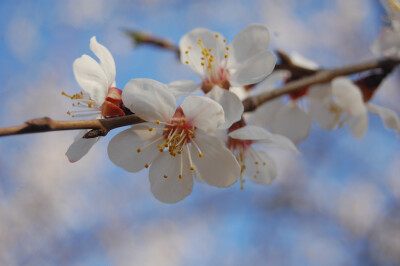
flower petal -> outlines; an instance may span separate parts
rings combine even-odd
[[[108,81],[108,85],[107,88],[111,87],[114,81],[115,81],[116,71],[115,62],[113,57],[108,49],[104,46],[98,43],[95,36],[91,38],[90,43],[90,48],[99,59],[100,60],[100,64],[106,76]]]
[[[201,91],[201,84],[188,80],[179,80],[168,84],[168,90],[177,98],[191,94],[195,94]]]
[[[264,127],[269,126],[274,118],[275,114],[277,113],[279,109],[284,107],[285,106],[283,102],[282,98],[278,98],[271,101],[269,101],[263,104],[257,108],[254,112],[250,113],[250,116],[248,117],[248,121],[252,124],[262,127]]]
[[[232,86],[243,86],[257,83],[261,81],[267,77],[273,70],[275,66],[277,59],[275,55],[269,50],[265,50],[256,55],[244,62],[236,69],[232,69],[229,77],[229,81]]]
[[[387,108],[368,103],[367,106],[368,110],[372,113],[376,114],[380,116],[384,124],[388,129],[392,129],[396,130],[398,135],[400,135],[400,123],[398,115],[392,110]]]
[[[99,139],[99,137],[95,138],[84,139],[82,138],[86,133],[90,131],[91,130],[81,130],[77,136],[76,136],[74,141],[67,150],[66,155],[71,163],[76,162],[81,159],[84,155],[86,155],[91,148]]]
[[[263,25],[259,24],[251,24],[238,33],[234,40],[230,43],[230,50],[228,60],[228,68],[234,67],[234,68],[241,64],[245,63],[249,59],[263,51],[267,50],[270,42],[270,36],[268,28]]]
[[[343,109],[351,115],[354,116],[358,116],[362,114],[366,113],[366,109],[365,105],[363,101],[362,95],[359,89],[350,79],[343,77],[337,77],[332,82],[332,95],[335,101],[339,107]]]
[[[149,172],[149,179],[153,195],[162,202],[172,204],[182,200],[191,194],[193,186],[193,179],[186,153],[184,152],[180,155],[174,157],[165,152],[159,155],[154,161]],[[181,172],[181,157],[182,155],[182,178],[178,178]]]
[[[89,94],[90,98],[94,100],[97,106],[101,106],[105,100],[108,90],[108,79],[104,71],[100,65],[92,58],[87,55],[83,55],[74,61],[73,66],[73,71],[76,79],[81,88],[87,93]]]
[[[326,83],[314,85],[310,87],[307,94],[309,98],[321,100],[324,100],[330,98],[332,95],[332,85],[329,81],[329,83]]]
[[[144,168],[146,164],[150,165],[153,160],[160,152],[157,146],[163,143],[164,139],[160,138],[161,136],[154,130],[150,132],[147,128],[152,127],[157,127],[157,124],[153,123],[143,123],[134,125],[130,128],[119,133],[110,140],[108,147],[108,156],[113,163],[129,172],[137,172]],[[141,151],[137,152],[140,147]],[[155,140],[160,139],[159,142]],[[147,144],[148,147],[144,148]],[[150,145],[149,144],[155,142]]]
[[[225,46],[224,41],[223,43],[224,38],[221,34],[209,30],[204,28],[196,28],[183,36],[180,41],[179,44],[181,55],[180,57],[183,64],[184,63],[189,62],[189,66],[201,77],[204,76],[204,70],[201,64],[202,51],[202,47],[198,43],[199,39],[203,40],[202,41],[202,45],[206,48],[211,50],[211,54],[213,54],[216,61],[219,62],[224,58]]]
[[[212,90],[205,95],[209,97],[220,104],[223,108],[225,116],[225,122],[219,128],[225,129],[229,128],[233,123],[241,119],[244,109],[243,105],[239,98],[233,93],[227,90],[223,89],[218,86],[214,86]]]
[[[335,127],[336,123],[335,123],[338,119],[338,115],[340,115],[340,113],[336,113],[330,110],[329,107],[329,103],[326,103],[322,100],[311,98],[309,98],[309,115],[310,113],[312,119],[316,121],[319,126],[323,129],[327,130],[331,130]]]
[[[199,158],[199,153],[195,147],[191,146],[191,156],[193,163],[201,178],[200,179],[205,181],[207,184],[218,187],[229,187],[237,181],[240,174],[240,166],[232,153],[228,150],[223,142],[216,137],[207,134],[198,129],[195,134],[195,141],[199,148],[203,154],[203,157]]]
[[[245,162],[246,167],[244,171],[244,175],[249,179],[257,184],[268,185],[276,178],[277,174],[277,168],[275,163],[273,159],[269,157],[266,153],[250,148],[249,149],[246,155]]]
[[[282,148],[288,149],[293,151],[298,152],[297,148],[295,146],[292,141],[285,137],[277,134],[273,134],[269,132],[263,128],[256,126],[251,125],[247,125],[236,130],[229,133],[228,135],[232,138],[242,140],[251,140],[256,141],[256,143],[268,144],[275,145]]]
[[[317,63],[307,58],[296,52],[292,52],[290,55],[290,58],[293,64],[294,64],[301,67],[313,70],[317,70],[319,67]]]
[[[310,115],[306,113],[296,105],[293,106],[289,105],[285,105],[284,107],[280,108],[276,114],[270,124],[270,131],[277,134],[280,134],[288,138],[297,144],[308,137],[311,128],[312,122]]]
[[[348,123],[352,134],[357,138],[359,138],[363,137],[365,133],[368,126],[368,117],[366,113],[357,116],[353,116],[349,117]]]
[[[126,85],[122,93],[122,99],[125,106],[145,120],[154,121],[158,120],[165,121],[169,121],[175,113],[176,107],[176,100],[173,94],[169,92],[167,87],[168,86],[154,80],[148,79],[131,79]]]
[[[219,127],[224,124],[224,111],[221,105],[215,101],[209,98],[200,96],[189,96],[185,98],[181,105],[181,107],[186,117],[187,122],[192,124],[197,127],[207,132],[215,131]]]

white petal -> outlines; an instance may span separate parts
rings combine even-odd
[[[246,168],[244,171],[244,175],[249,179],[258,184],[269,185],[272,181],[272,180],[276,178],[277,174],[277,168],[275,163],[273,159],[263,152],[250,148],[245,156],[245,164]]]
[[[269,101],[263,104],[257,108],[254,112],[250,113],[250,116],[248,117],[248,121],[252,124],[262,127],[265,127],[270,125],[276,113],[279,109],[284,107],[284,103],[281,97],[270,101]]]
[[[313,70],[317,70],[319,67],[317,63],[307,58],[296,52],[292,52],[290,55],[290,58],[293,64],[294,64],[301,67]]]
[[[310,99],[311,98],[319,100],[324,100],[330,98],[332,95],[332,85],[329,81],[329,83],[326,83],[314,85],[309,88],[307,95]]]
[[[193,186],[193,179],[192,174],[189,168],[189,164],[186,153],[182,153],[183,164],[182,179],[179,178],[181,166],[180,156],[172,157],[168,152],[164,152],[154,160],[149,172],[149,178],[152,192],[155,197],[162,202],[167,203],[175,203],[182,200],[191,194]],[[163,176],[167,176],[167,179]]]
[[[74,61],[73,66],[73,71],[76,79],[81,88],[95,101],[97,106],[101,106],[105,100],[108,90],[108,80],[106,75],[104,71],[100,65],[92,58],[87,55],[84,55]]]
[[[106,47],[102,45],[97,42],[96,37],[92,37],[90,41],[90,48],[99,59],[100,60],[100,64],[103,70],[107,77],[108,82],[108,86],[107,88],[112,86],[113,82],[115,81],[116,71],[115,62],[113,57],[110,52]]]
[[[221,88],[215,85],[212,90],[205,95],[209,97],[220,104],[223,108],[225,116],[225,122],[219,127],[225,129],[230,127],[233,123],[241,119],[244,109],[243,105],[239,98],[233,93],[227,90]]]
[[[319,126],[323,129],[328,130],[332,130],[335,126],[336,125],[335,121],[337,120],[337,115],[341,115],[334,112],[329,109],[329,103],[325,103],[327,102],[319,99],[309,98],[309,115],[310,113],[312,119],[316,121]]]
[[[195,94],[201,91],[201,84],[188,80],[179,80],[168,84],[168,90],[177,98],[191,94]]]
[[[348,123],[352,134],[357,138],[359,138],[363,137],[365,133],[368,126],[368,117],[366,113],[358,116],[353,116],[349,117]]]
[[[368,110],[372,113],[376,114],[380,116],[384,124],[388,129],[392,129],[396,130],[398,135],[400,135],[400,123],[398,115],[392,110],[387,108],[368,103],[367,106]]]
[[[189,96],[185,98],[181,105],[181,107],[186,117],[186,121],[191,124],[207,132],[211,132],[214,131],[224,123],[224,111],[221,105],[215,101],[209,98],[200,96]]]
[[[257,24],[251,24],[242,30],[235,38],[230,45],[230,50],[228,60],[228,67],[234,67],[245,62],[250,58],[268,49],[269,44],[270,40],[268,28],[263,25]]]
[[[290,77],[290,72],[286,70],[274,70],[262,83],[259,87],[258,86],[254,92],[255,96],[257,94],[265,92],[269,92],[275,89],[277,83],[282,83],[287,79]]]
[[[201,65],[202,49],[198,42],[200,38],[204,47],[212,50],[211,54],[213,54],[218,63],[223,57],[224,59],[225,45],[223,41],[224,37],[220,34],[209,30],[204,28],[196,28],[183,36],[180,41],[179,44],[181,54],[180,58],[181,58],[182,63],[186,64],[186,61],[188,61],[190,66],[198,75],[203,76],[205,71]],[[218,39],[215,35],[219,35]],[[186,50],[188,52],[186,55]]]
[[[353,116],[358,116],[366,112],[366,108],[359,88],[355,85],[353,83],[350,79],[344,77],[335,78],[332,82],[332,94],[335,101],[337,105]]]
[[[125,106],[145,120],[154,121],[158,120],[165,121],[169,121],[175,113],[176,107],[176,100],[173,94],[169,92],[167,87],[168,86],[154,80],[148,79],[131,79],[126,85],[122,93],[122,100]]]
[[[218,187],[229,187],[237,181],[240,174],[240,166],[231,151],[227,149],[224,143],[216,137],[207,134],[198,129],[195,134],[195,141],[203,154],[202,158],[199,157],[199,152],[195,147],[191,146],[191,157],[193,161],[194,167],[198,170],[201,180],[204,180],[207,184]]]
[[[398,23],[392,23],[392,27],[384,27],[381,34],[377,40],[372,44],[371,49],[373,53],[374,54],[379,56],[383,55],[387,57],[399,57],[400,55],[400,29],[396,28],[397,26],[398,28]]]
[[[311,128],[312,122],[310,115],[306,113],[296,105],[292,106],[290,105],[286,105],[278,110],[271,122],[270,127],[271,132],[282,135],[288,138],[297,144],[308,137]]]
[[[257,83],[261,81],[267,77],[273,70],[275,66],[277,58],[270,50],[266,50],[254,56],[241,64],[238,69],[233,69],[231,74],[229,77],[229,81],[232,86],[243,86]]]
[[[71,163],[76,162],[81,159],[84,155],[86,155],[91,148],[99,139],[99,137],[95,138],[91,138],[85,139],[81,138],[87,133],[91,130],[81,130],[77,136],[76,136],[74,141],[67,150],[66,155]]]
[[[161,136],[154,130],[150,132],[148,130],[149,127],[157,127],[156,123],[142,123],[134,125],[130,128],[119,133],[110,140],[108,147],[108,156],[113,163],[129,172],[137,172],[144,168],[146,164],[150,165],[153,160],[160,152],[157,146],[163,143],[163,138],[155,142],[154,141]],[[152,142],[154,143],[146,148],[143,147]],[[140,148],[141,152],[136,152]]]
[[[229,91],[233,93],[241,100],[242,100],[250,96],[250,93],[243,87],[231,87],[230,86]]]
[[[277,134],[273,134],[269,132],[263,128],[256,126],[251,125],[247,125],[236,130],[231,132],[228,134],[231,138],[243,140],[252,140],[258,143],[268,144],[275,145],[282,148],[288,149],[293,151],[298,152],[297,148],[295,146],[292,141],[285,137]]]

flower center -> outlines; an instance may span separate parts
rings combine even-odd
[[[195,170],[192,160],[189,145],[190,144],[196,148],[198,152],[198,156],[201,158],[204,156],[200,149],[195,140],[195,133],[196,127],[186,120],[183,110],[179,107],[172,118],[169,122],[162,122],[158,120],[155,123],[158,125],[164,125],[164,127],[149,127],[147,131],[151,132],[154,130],[158,130],[162,131],[162,135],[150,143],[142,147],[137,149],[138,153],[157,142],[163,139],[163,143],[156,145],[160,152],[168,151],[171,157],[175,157],[179,154],[180,160],[180,169],[179,179],[182,179],[183,159],[182,155],[185,149],[186,149],[191,171]],[[148,168],[150,163],[145,164],[145,168]],[[168,177],[166,174],[162,177],[166,178]]]
[[[122,99],[121,95],[122,91],[117,88],[113,87],[108,89],[108,93],[103,103],[100,105],[95,101],[86,93],[82,92],[71,95],[66,94],[64,91],[60,94],[69,98],[73,101],[72,106],[76,109],[72,111],[67,110],[67,114],[72,117],[87,117],[96,115],[101,114],[101,118],[108,118],[120,116],[124,116],[125,112],[121,109],[122,105]]]
[[[228,80],[229,72],[227,68],[227,63],[229,47],[225,45],[227,39],[223,39],[223,44],[221,43],[219,34],[215,35],[216,40],[215,51],[211,48],[207,48],[200,38],[197,43],[200,47],[201,54],[193,54],[192,47],[188,45],[188,48],[185,53],[187,60],[184,62],[187,64],[192,64],[196,70],[198,66],[193,65],[193,62],[198,62],[199,60],[192,60],[192,56],[200,57],[200,66],[202,67],[205,76],[200,78],[204,79],[202,88],[205,93],[211,90],[214,85],[218,85],[222,88],[229,89],[230,85]],[[220,54],[222,49],[221,45],[224,45],[225,52],[222,59]]]

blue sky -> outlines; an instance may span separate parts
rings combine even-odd
[[[152,197],[145,171],[135,174],[127,173],[113,165],[107,158],[107,143],[117,131],[103,139],[79,162],[70,165],[64,154],[74,136],[75,132],[60,132],[0,138],[0,150],[4,152],[0,160],[0,265],[129,265],[133,262],[139,265],[201,265],[208,264],[235,265],[253,264],[258,265],[364,265],[368,261],[383,264],[399,261],[400,247],[395,241],[400,231],[393,221],[393,210],[398,210],[400,197],[399,156],[399,139],[393,131],[386,130],[378,118],[370,115],[369,129],[363,139],[355,140],[346,128],[329,132],[321,130],[315,125],[308,139],[299,145],[301,156],[273,149],[269,150],[279,166],[279,177],[267,188],[247,182],[242,192],[238,184],[226,189],[219,189],[196,183],[192,195],[176,205],[165,205]],[[374,58],[368,48],[379,33],[384,13],[378,2],[361,0],[347,1],[286,0],[278,1],[211,1],[149,0],[135,1],[69,0],[65,1],[0,1],[0,8],[0,111],[0,126],[16,125],[33,118],[47,116],[61,120],[70,119],[66,114],[70,104],[60,91],[74,92],[79,89],[72,72],[72,62],[86,52],[90,56],[89,41],[93,35],[110,50],[117,63],[117,87],[122,88],[131,78],[152,78],[165,83],[180,79],[197,79],[190,69],[180,64],[170,52],[142,46],[134,48],[122,29],[144,30],[177,43],[182,35],[196,27],[206,27],[224,34],[229,43],[242,28],[251,23],[263,23],[271,29],[271,48],[280,48],[288,52],[297,51],[324,66],[336,66]],[[400,112],[397,72],[383,84],[373,101]],[[392,246],[392,254],[386,247]]]

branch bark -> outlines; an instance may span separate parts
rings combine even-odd
[[[35,119],[28,121],[23,125],[11,127],[0,128],[0,136],[5,136],[23,134],[65,130],[92,129],[84,137],[89,138],[101,136],[105,136],[112,129],[139,123],[145,121],[133,114],[121,117],[102,119],[66,121],[55,121],[47,117],[43,118]],[[352,65],[329,69],[322,69],[311,75],[289,83],[282,87],[273,91],[248,98],[243,101],[245,112],[253,111],[262,104],[277,97],[299,90],[312,85],[329,82],[336,77],[349,75],[375,69],[392,69],[400,63],[400,60],[388,59],[377,59],[368,62],[364,62]]]

